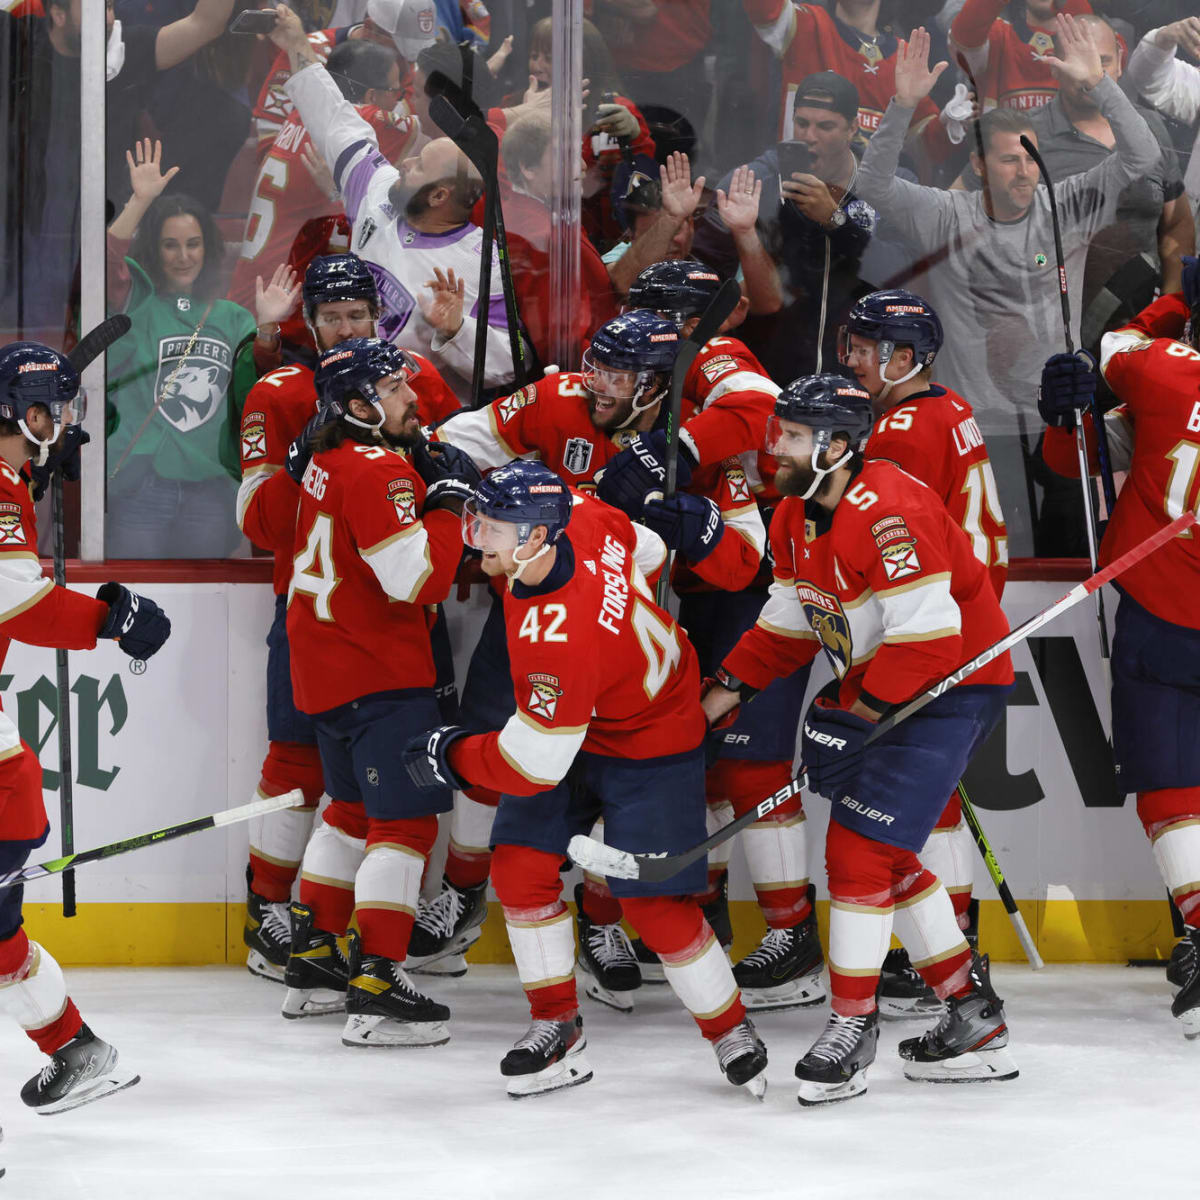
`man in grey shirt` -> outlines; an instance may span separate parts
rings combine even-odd
[[[1025,466],[1041,423],[1035,402],[1044,359],[1063,347],[1063,331],[1048,194],[1037,186],[1039,170],[1020,144],[1022,134],[1037,142],[1027,114],[996,108],[978,123],[982,153],[972,153],[972,166],[984,179],[980,192],[924,187],[896,178],[897,163],[912,113],[948,64],[928,68],[929,34],[919,28],[897,54],[896,93],[862,159],[856,189],[922,257],[922,276],[906,286],[926,297],[942,316],[946,337],[938,362],[941,382],[969,397],[988,443],[1014,554],[1033,553],[1034,488]],[[1072,306],[1072,338],[1079,344],[1079,295],[1089,240],[1114,219],[1120,194],[1127,184],[1154,169],[1160,150],[1148,127],[1115,83],[1104,75],[1091,31],[1061,14],[1057,24],[1064,57],[1047,59],[1094,99],[1112,128],[1117,151],[1094,168],[1055,184]]]

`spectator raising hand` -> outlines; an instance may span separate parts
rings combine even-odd
[[[419,297],[420,308],[427,322],[445,339],[449,340],[455,336],[463,324],[465,289],[465,280],[458,277],[453,269],[444,270],[434,267],[434,279],[426,280],[424,285],[431,293],[427,296],[422,293]]]
[[[1086,89],[1094,87],[1104,75],[1099,52],[1092,32],[1086,23],[1077,20],[1068,14],[1062,13],[1056,19],[1056,32],[1058,43],[1062,48],[1062,58],[1045,54],[1044,61],[1057,71],[1061,81],[1068,81]]]
[[[294,310],[301,291],[301,281],[299,276],[286,262],[277,266],[270,281],[264,288],[262,276],[256,277],[255,300],[258,331],[262,335],[264,331],[277,337],[279,324]]]
[[[895,98],[898,105],[905,108],[915,109],[922,99],[929,95],[941,74],[949,67],[946,61],[938,62],[931,70],[928,64],[931,38],[924,26],[914,29],[908,42],[901,40],[896,58],[895,73]]]

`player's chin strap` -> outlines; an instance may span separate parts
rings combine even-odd
[[[825,477],[840,468],[849,465],[855,452],[852,447],[848,446],[845,454],[837,462],[823,468],[819,466],[818,458],[827,447],[814,447],[811,459],[811,466],[814,473],[814,480],[807,490],[798,498],[805,502],[815,495]]]
[[[38,452],[34,461],[36,466],[41,467],[46,463],[50,450],[57,441],[63,428],[62,423],[55,423],[50,437],[45,440],[38,438],[30,431],[23,418],[18,418],[18,426],[26,439],[38,447]]]
[[[637,389],[632,399],[630,415],[618,425],[616,429],[626,429],[645,413],[659,404],[662,400],[667,390],[667,384],[661,382],[657,388],[651,392],[650,397],[645,403],[638,403],[654,385],[652,380]]]
[[[513,553],[513,559],[516,566],[514,571],[509,575],[510,583],[523,582],[522,577],[524,570],[552,549],[552,543],[544,542],[542,546],[532,555],[524,559],[520,558],[517,552],[521,549],[519,545]]]
[[[884,400],[894,386],[904,383],[913,378],[922,370],[923,365],[916,361],[914,354],[914,365],[906,374],[897,379],[889,379],[884,374],[895,347],[894,343],[881,341],[878,345],[877,352],[877,368],[879,378],[883,386],[878,400]]]

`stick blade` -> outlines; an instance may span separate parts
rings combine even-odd
[[[128,314],[118,313],[108,318],[95,327],[81,339],[69,354],[68,359],[73,367],[80,372],[131,328],[132,322]]]
[[[585,835],[575,835],[568,844],[568,856],[581,868],[596,874],[625,879],[636,879],[640,877],[639,863],[635,856],[627,852],[616,849]]]

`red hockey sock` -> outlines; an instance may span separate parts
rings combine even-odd
[[[466,805],[457,797],[451,820],[451,834],[448,844],[444,875],[449,882],[459,889],[475,887],[487,880],[490,871],[492,855],[487,843],[490,838],[491,821],[483,819],[489,815],[494,820],[494,811],[499,804],[500,793],[482,786],[465,789]],[[483,809],[491,809],[491,814],[484,813]]]
[[[388,821],[368,819],[367,852],[355,878],[355,913],[364,953],[382,956],[402,963],[406,957],[420,891],[420,884],[426,860],[437,836],[437,817],[429,816]]]
[[[73,1039],[81,1030],[83,1020],[73,1001],[68,996],[63,1012],[53,1021],[39,1028],[26,1030],[27,1034],[44,1054],[50,1055]]]
[[[333,800],[325,809],[306,850],[299,892],[300,902],[313,910],[315,929],[342,936],[346,933],[354,908],[354,880],[362,861],[367,833],[367,819],[361,804]]]
[[[286,810],[282,813],[268,814],[256,827],[261,838],[269,829],[269,846],[255,845],[253,831],[249,859],[251,870],[250,888],[258,895],[273,902],[288,901],[299,868],[311,823],[311,813],[319,803],[324,787],[319,753],[315,745],[271,741],[263,764],[258,791],[264,797],[281,795],[294,789],[300,789],[304,796],[304,810]]]
[[[1152,852],[1161,875],[1186,924],[1194,926],[1200,923],[1200,787],[1183,787],[1138,793],[1137,811],[1152,845]]]
[[[585,873],[582,897],[583,910],[589,921],[597,925],[611,925],[619,923],[622,917],[622,905],[614,896],[602,879]]]

